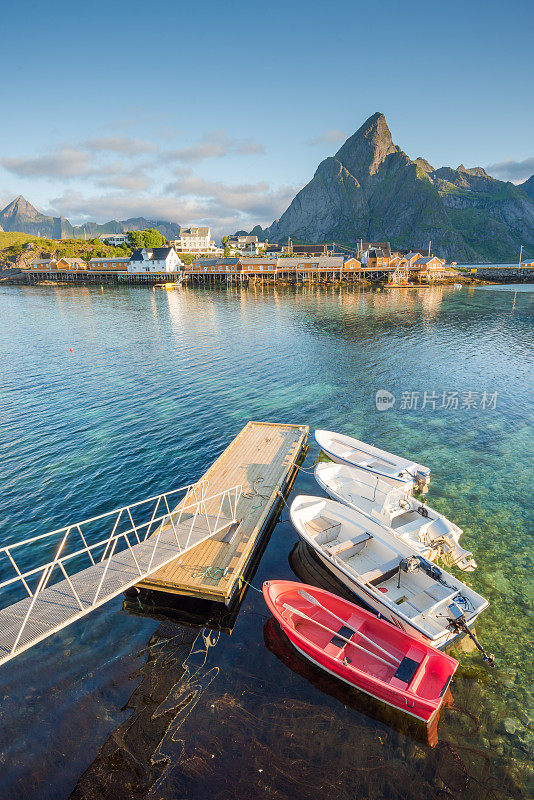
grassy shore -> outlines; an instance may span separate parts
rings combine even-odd
[[[17,232],[0,232],[0,266],[4,268],[12,267],[17,268],[25,268],[36,258],[61,257],[78,257],[88,262],[91,258],[108,256],[123,257],[132,254],[129,249],[110,246],[97,239],[86,240],[80,239],[72,239],[56,240],[37,237]]]

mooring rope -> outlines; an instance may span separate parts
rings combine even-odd
[[[240,584],[242,582],[246,584],[253,589],[263,595],[262,590],[261,590],[254,586],[249,582],[245,579],[243,575],[241,575],[239,579]]]

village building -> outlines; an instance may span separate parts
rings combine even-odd
[[[127,265],[127,271],[133,273],[169,273],[178,272],[183,265],[183,263],[173,247],[148,248],[139,248],[134,251]]]
[[[383,249],[374,246],[366,249],[361,255],[361,262],[362,266],[372,269],[383,269],[389,265],[390,254],[384,251]]]
[[[364,253],[369,250],[381,250],[383,257],[390,258],[391,256],[391,247],[389,242],[363,242],[363,240],[360,240],[357,245],[356,254],[356,258],[362,259]]]
[[[128,239],[128,232],[121,233],[115,233],[101,234],[99,237],[100,240],[112,246],[119,246],[127,243]]]
[[[42,271],[46,270],[53,271],[87,270],[88,268],[86,263],[83,259],[76,257],[60,257],[62,258],[40,259],[34,260],[31,265],[31,269]]]
[[[408,266],[408,269],[412,269],[416,261],[422,258],[421,253],[412,251],[406,254],[401,260],[405,262]]]
[[[89,264],[89,269],[93,271],[127,271],[128,266],[130,261],[130,257],[123,257],[117,258],[100,256],[100,257],[90,259]]]
[[[232,257],[230,258],[217,258],[197,259],[190,265],[186,266],[185,270],[185,274],[232,273],[238,273],[241,269],[241,259]]]
[[[354,257],[346,258],[343,265],[343,271],[351,272],[356,271],[360,271],[362,266],[360,261]]]
[[[211,231],[209,226],[192,226],[188,227],[180,227],[180,237],[171,242],[177,253],[192,253],[196,254],[223,253],[222,249],[216,247],[215,243],[211,238]]]
[[[239,236],[232,237],[227,240],[226,245],[231,251],[252,254],[258,254],[263,251],[268,243],[260,241],[256,235],[237,235]]]
[[[280,255],[283,251],[282,245],[275,243],[267,243],[263,255],[266,256],[276,256]]]
[[[276,271],[278,262],[281,260],[276,257],[263,256],[260,258],[242,258],[241,261],[243,274],[275,273]]]
[[[302,256],[327,256],[328,254],[326,244],[296,244],[290,243],[282,247],[283,252],[289,255]]]
[[[420,280],[424,278],[429,279],[437,277],[441,277],[445,270],[445,260],[434,256],[429,256],[425,257],[421,257],[415,261],[411,268],[412,272],[417,274]]]

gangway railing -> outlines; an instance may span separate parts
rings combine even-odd
[[[52,531],[25,539],[0,548],[0,577],[11,574],[0,582],[0,601],[11,603],[0,609],[0,665],[109,601],[201,542],[237,523],[237,507],[242,491],[241,485],[210,495],[208,481],[202,481],[131,504]],[[41,560],[37,566],[29,566],[37,551]]]

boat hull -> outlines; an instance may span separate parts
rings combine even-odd
[[[426,492],[430,481],[430,470],[423,466],[399,457],[375,447],[345,435],[316,429],[314,436],[317,443],[328,457],[336,463],[351,467],[376,476],[386,481],[395,487],[404,488],[415,482],[419,491]],[[351,448],[360,454],[359,460],[349,454]],[[397,469],[380,469],[380,461],[384,467],[388,464]],[[365,463],[366,457],[370,460],[370,464]],[[341,449],[336,445],[342,445]],[[346,451],[342,451],[344,446]]]
[[[421,644],[410,636],[377,619],[370,613],[322,589],[286,581],[267,581],[264,585],[263,593],[268,606],[292,644],[301,655],[316,666],[343,682],[388,705],[428,724],[433,720],[441,705],[451,678],[457,668],[457,662],[446,655],[438,656],[434,648]],[[298,631],[283,615],[274,597],[279,590],[283,596],[297,596],[299,587],[311,593],[327,607],[331,604],[337,609],[346,608],[347,624],[357,627],[358,621],[380,630],[382,644],[389,641],[393,652],[413,651],[414,641],[416,652],[419,645],[420,668],[424,673],[418,678],[413,678],[410,683],[422,685],[427,677],[425,671],[429,652],[438,666],[432,669],[439,669],[440,692],[431,697],[419,696],[407,684],[405,689],[378,678],[375,674],[353,667],[350,658],[348,665],[338,657],[334,657]],[[340,625],[332,618],[333,631],[338,632]],[[358,643],[357,632],[352,641]]]
[[[437,536],[434,545],[428,544],[423,533],[420,539],[419,530],[411,530],[408,534],[392,527],[388,520],[380,513],[374,514],[368,505],[366,509],[354,501],[354,497],[334,488],[327,478],[323,478],[323,473],[328,471],[325,464],[318,464],[315,470],[314,477],[321,489],[327,493],[330,498],[347,506],[373,520],[377,520],[394,536],[404,541],[426,559],[433,561],[439,556],[443,556],[460,569],[471,572],[478,567],[470,551],[465,550],[458,544],[463,531],[434,509],[427,506],[427,517],[421,517],[421,523],[422,527],[429,518],[440,523],[444,532],[450,537],[449,542]],[[410,496],[408,502],[416,504]]]
[[[440,638],[432,640],[416,627],[411,625],[408,621],[395,614],[389,606],[381,601],[380,597],[353,578],[337,565],[334,560],[325,557],[319,549],[313,548],[315,553],[326,568],[330,571],[369,609],[401,630],[425,642],[429,643],[438,650],[444,650],[450,647],[462,636],[447,630]],[[468,621],[468,627],[472,627],[478,615]],[[309,541],[304,540],[308,546],[312,546]]]

